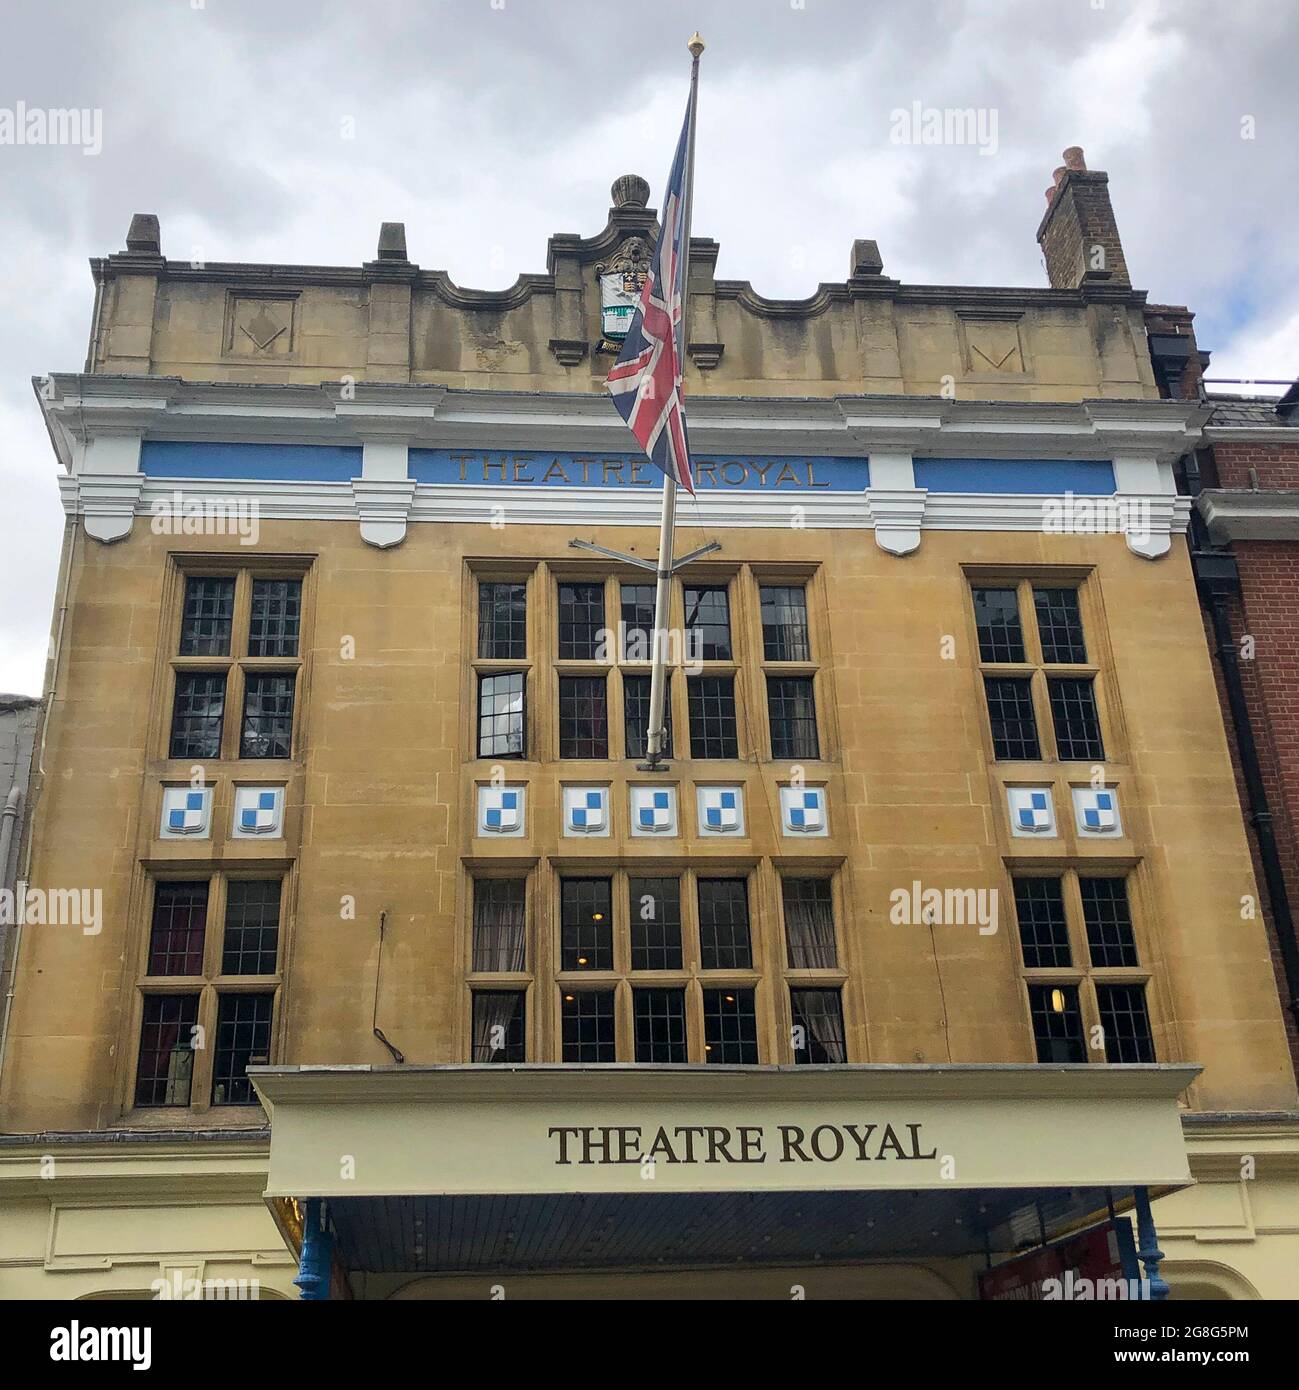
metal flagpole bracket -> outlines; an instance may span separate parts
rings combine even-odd
[[[568,546],[601,555],[647,571],[659,577],[670,577],[680,571],[684,566],[707,555],[722,549],[721,542],[712,541],[674,560],[664,574],[660,576],[657,563],[591,542],[578,539],[571,539]],[[670,766],[659,753],[652,756],[649,761],[637,764],[636,769],[641,772],[658,773],[669,772]]]
[[[590,542],[572,538],[569,543],[570,548],[576,548],[599,554],[646,570],[652,573],[658,574],[657,563]],[[675,574],[687,564],[721,549],[720,542],[712,541],[674,560],[668,570],[668,574]]]
[[[623,553],[594,543],[573,538],[569,543],[570,548],[576,548],[599,554],[646,570],[652,573],[657,573],[657,564],[642,558]]]
[[[722,548],[720,542],[712,541],[701,547],[673,561],[670,572],[675,573],[691,562]]]

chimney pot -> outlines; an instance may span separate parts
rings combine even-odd
[[[1108,190],[1108,176],[1102,171],[1088,171],[1080,147],[1074,146],[1062,152],[1066,163],[1054,171],[1052,188],[1047,191],[1047,208],[1036,234],[1045,259],[1049,282],[1054,289],[1076,289],[1088,282],[1103,281],[1112,286],[1129,289],[1131,283]]]
[[[161,255],[160,244],[160,228],[158,216],[152,214],[135,213],[132,217],[126,240],[127,252],[157,256]]]

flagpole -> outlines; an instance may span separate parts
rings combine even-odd
[[[665,471],[662,493],[662,504],[653,631],[650,706],[647,728],[647,770],[658,770],[662,759],[666,686],[666,640],[673,558],[677,484]],[[689,267],[699,63],[705,44],[697,31],[687,44],[692,57],[682,233],[682,342],[687,341],[685,332],[689,301]]]

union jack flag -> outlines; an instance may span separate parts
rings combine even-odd
[[[693,113],[693,98],[688,108],[667,185],[660,230],[647,278],[617,361],[608,374],[606,384],[619,411],[652,462],[690,494],[694,490],[682,396],[685,235],[687,162]]]

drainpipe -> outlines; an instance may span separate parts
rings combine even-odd
[[[1229,598],[1241,590],[1235,556],[1229,552],[1196,547],[1191,553],[1198,591],[1212,621],[1216,653],[1223,675],[1248,802],[1248,819],[1253,827],[1289,997],[1289,1008],[1299,1026],[1299,945],[1274,830],[1274,822],[1265,790],[1253,725],[1241,678],[1237,643],[1232,632]]]
[[[0,814],[0,887],[8,887],[8,867],[13,836],[18,816],[22,793],[21,785],[15,782],[8,793],[3,810]]]
[[[19,783],[15,782],[8,793],[3,810],[0,814],[0,889],[10,888],[8,868],[14,833],[16,826],[22,794],[22,789]],[[2,968],[5,954],[4,947],[4,935],[0,933],[0,966]]]

